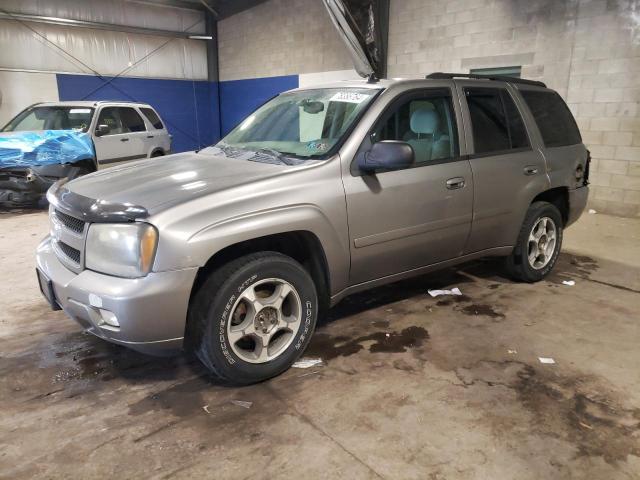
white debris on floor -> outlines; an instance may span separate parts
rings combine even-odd
[[[291,366],[294,368],[309,368],[317,365],[322,364],[322,359],[318,358],[304,358],[302,359],[297,361]]]
[[[575,285],[575,281],[571,280],[566,280],[562,281],[562,284],[569,286],[573,286]]]
[[[556,363],[554,359],[549,357],[539,357],[539,359],[540,363],[545,364],[554,364]]]
[[[238,406],[248,409],[252,407],[253,402],[247,401],[235,400],[231,400],[231,403]]]
[[[431,297],[435,297],[443,295],[455,295],[459,296],[462,295],[460,289],[456,287],[450,290],[443,289],[439,290],[438,289],[434,290],[428,290],[428,292]]]

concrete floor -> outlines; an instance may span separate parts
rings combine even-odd
[[[212,384],[196,361],[183,357],[155,360],[85,335],[61,313],[49,311],[35,284],[33,251],[47,229],[45,213],[0,213],[0,478],[188,478],[362,478],[441,479],[640,478],[640,221],[588,214],[566,233],[564,253],[550,280],[533,285],[515,284],[495,273],[496,261],[483,261],[361,294],[343,301],[319,327],[307,356],[324,358],[325,365],[304,370],[295,368],[265,384],[239,389]],[[461,287],[464,297],[431,299],[426,289],[455,286]],[[556,365],[542,365],[537,357],[554,357]],[[253,402],[250,408],[234,404],[232,400]],[[564,279],[576,280],[576,286],[562,285]]]

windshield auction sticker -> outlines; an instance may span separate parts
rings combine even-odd
[[[330,101],[341,102],[354,103],[358,104],[370,97],[368,95],[358,92],[343,91],[337,93],[332,97],[331,97]]]

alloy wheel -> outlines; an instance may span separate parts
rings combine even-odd
[[[530,233],[528,240],[528,251],[527,253],[529,265],[533,268],[537,270],[544,268],[551,260],[554,254],[557,241],[557,228],[554,221],[548,217],[541,217],[535,223]]]
[[[302,313],[302,306],[299,294],[293,286],[285,280],[277,278],[270,278],[256,282],[248,287],[239,295],[232,308],[230,320],[227,324],[227,337],[232,350],[241,359],[250,363],[264,363],[275,359],[287,349],[295,337],[301,325]]]

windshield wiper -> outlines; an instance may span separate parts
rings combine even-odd
[[[269,154],[276,158],[286,165],[292,166],[296,164],[286,157],[287,152],[281,152],[277,150],[271,148],[263,147],[265,148],[260,148],[256,150],[256,152]]]

